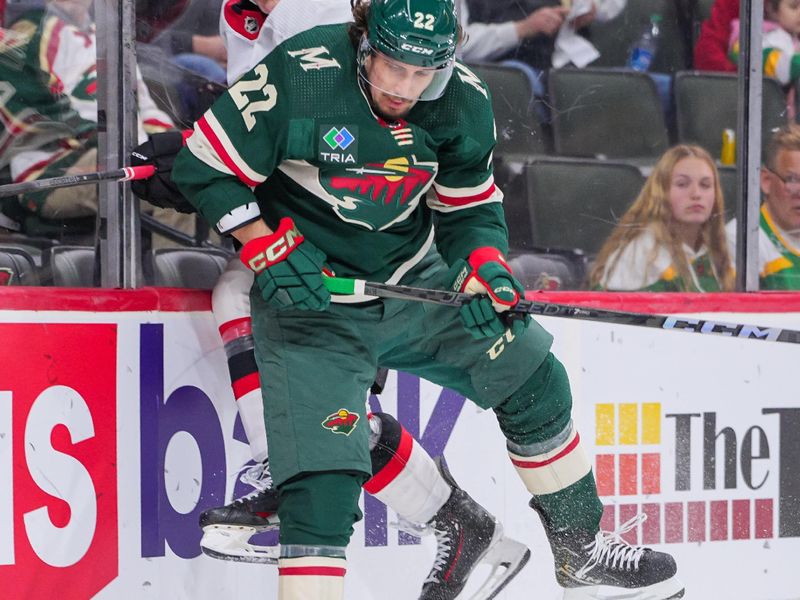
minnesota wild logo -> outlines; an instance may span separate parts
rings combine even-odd
[[[327,199],[333,206],[336,213],[345,221],[361,225],[371,230],[382,230],[405,218],[416,208],[420,199],[430,186],[437,172],[438,163],[434,162],[418,162],[415,157],[402,156],[384,161],[345,168],[342,175],[342,169],[320,169],[320,183],[331,196]]]
[[[82,78],[72,91],[71,95],[82,100],[95,100],[97,92],[97,77],[96,66],[93,66],[83,74]]]
[[[323,427],[330,430],[334,433],[341,434],[349,436],[351,432],[355,429],[356,425],[359,420],[359,415],[342,408],[335,413],[328,416],[322,423]]]

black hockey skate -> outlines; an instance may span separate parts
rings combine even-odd
[[[685,586],[678,580],[676,563],[671,555],[640,546],[631,545],[620,537],[646,520],[646,515],[640,514],[622,525],[613,532],[600,531],[595,534],[575,529],[553,531],[544,523],[555,559],[556,577],[559,585],[565,588],[564,600],[669,600],[683,598]]]
[[[488,600],[495,597],[525,565],[530,557],[530,550],[524,545],[514,540],[504,537],[502,527],[493,517],[458,486],[439,458],[435,460],[444,478],[452,487],[451,496],[440,509],[428,525],[434,532],[437,542],[437,553],[433,567],[423,585],[420,600],[452,600],[458,598],[467,598],[462,593],[470,575],[478,564],[487,562],[491,567],[490,574],[479,590],[470,595],[470,600]]]
[[[204,511],[200,517],[199,523],[204,533],[200,543],[203,553],[214,558],[233,561],[276,564],[278,556],[278,548],[252,544],[248,541],[255,534],[277,528],[279,524],[277,513],[278,503],[278,495],[276,490],[272,489],[268,466],[268,461],[264,461],[248,469],[241,477],[241,481],[254,487],[254,491],[233,501],[229,504]]]

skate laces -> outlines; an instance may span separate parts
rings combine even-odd
[[[437,552],[435,557],[433,566],[428,576],[423,583],[423,585],[427,583],[438,583],[437,576],[447,562],[452,548],[453,539],[447,530],[434,527],[433,531],[437,541]]]
[[[647,515],[642,513],[620,525],[614,532],[598,531],[593,542],[583,547],[587,550],[592,550],[587,563],[575,573],[576,577],[580,578],[601,563],[610,568],[630,571],[638,569],[639,562],[645,550],[643,546],[633,546],[620,537],[646,520]]]
[[[272,479],[269,470],[268,459],[250,466],[246,468],[239,478],[241,482],[254,488],[255,492],[249,493],[246,497],[252,496],[262,492],[268,489],[272,486]]]

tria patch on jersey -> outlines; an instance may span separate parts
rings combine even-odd
[[[319,151],[318,158],[321,162],[341,164],[356,164],[358,160],[358,127],[354,125],[344,125],[340,126],[332,125],[320,125]]]
[[[336,434],[341,434],[349,436],[355,428],[360,418],[358,414],[350,412],[343,408],[328,416],[322,421],[322,426]]]

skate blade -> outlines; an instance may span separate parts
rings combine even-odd
[[[277,564],[279,553],[279,547],[260,546],[249,543],[250,537],[259,532],[259,528],[251,527],[242,527],[213,525],[203,529],[204,533],[200,543],[201,549],[204,554],[216,559],[243,562],[267,564]]]
[[[468,600],[489,600],[496,597],[524,567],[530,559],[531,553],[527,546],[513,539],[505,538],[502,534],[502,527],[498,524],[495,533],[495,539],[479,562],[491,565],[491,570],[487,578],[478,590],[471,595]]]
[[[565,589],[564,600],[677,600],[684,597],[685,588],[677,577],[672,578],[644,588],[634,589],[629,589],[607,586],[591,586]]]

